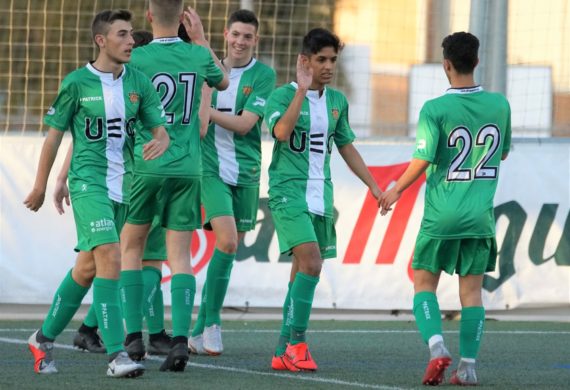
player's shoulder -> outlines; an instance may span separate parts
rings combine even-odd
[[[501,105],[507,107],[509,106],[509,103],[507,99],[503,94],[498,92],[482,91],[482,96],[485,100],[490,102],[490,104],[499,105]]]
[[[274,69],[268,65],[256,59],[255,58],[255,63],[252,68],[256,73],[262,74],[271,75],[274,77],[276,76],[276,73]]]
[[[276,97],[294,95],[297,89],[295,84],[293,83],[287,83],[282,85],[275,88],[271,96]]]
[[[82,84],[86,83],[87,80],[91,79],[93,75],[85,65],[72,71],[66,75],[63,79],[61,83],[61,89],[67,88],[68,89],[72,87],[80,88]]]

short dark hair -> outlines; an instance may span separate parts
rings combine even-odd
[[[333,33],[326,29],[322,28],[314,28],[307,33],[303,38],[302,47],[301,53],[308,56],[317,53],[326,47],[333,47],[338,54],[340,47],[340,39]]]
[[[451,62],[456,71],[461,74],[468,74],[473,73],[475,67],[478,61],[478,57],[479,41],[477,37],[470,33],[466,32],[457,32],[447,36],[442,42],[443,57]]]
[[[159,25],[170,25],[178,22],[181,14],[183,12],[184,6],[183,0],[149,0],[149,8],[152,12],[155,20]]]
[[[149,44],[153,40],[153,36],[152,32],[144,30],[137,30],[132,32],[132,35],[135,42],[133,48],[134,48],[142,46]]]
[[[95,36],[100,34],[105,36],[109,30],[111,24],[117,20],[123,20],[131,23],[132,17],[132,13],[128,10],[123,9],[113,10],[108,9],[100,12],[95,16],[92,22],[92,37],[95,42]]]
[[[227,21],[226,27],[229,28],[232,24],[236,22],[240,22],[246,24],[250,24],[254,26],[257,32],[259,26],[259,22],[254,12],[246,9],[241,9],[232,13],[229,17]]]

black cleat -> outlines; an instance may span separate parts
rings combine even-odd
[[[97,331],[93,332],[82,332],[78,331],[74,337],[73,342],[73,346],[84,351],[95,353],[105,353],[106,349]]]
[[[178,343],[173,346],[170,350],[166,359],[160,367],[160,371],[168,371],[181,372],[185,369],[187,362],[189,358],[188,349],[187,343]]]
[[[130,359],[134,361],[141,361],[145,359],[146,352],[144,344],[142,338],[136,338],[127,343],[129,344],[125,343],[125,350],[128,354]]]
[[[164,329],[160,333],[151,335],[149,337],[148,349],[148,353],[152,355],[168,355],[171,348],[170,348],[172,337],[167,334]]]

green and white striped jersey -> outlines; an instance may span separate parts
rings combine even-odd
[[[128,203],[133,169],[133,149],[135,134],[135,121],[140,120],[148,130],[165,124],[164,112],[159,97],[150,81],[144,74],[126,65],[120,77],[114,79],[113,74],[98,71],[90,63],[66,76],[61,85],[57,98],[44,117],[44,124],[60,131],[70,130],[73,138],[73,153],[68,178],[71,197],[77,198],[94,193],[105,193],[113,200],[120,203]]]
[[[434,238],[445,239],[468,238],[486,238],[495,236],[494,200],[502,155],[509,151],[511,139],[510,105],[502,94],[483,91],[481,87],[460,89],[449,89],[445,95],[426,102],[421,110],[416,139],[416,149],[412,157],[430,162],[427,172],[424,215],[421,226],[422,233]]]
[[[330,172],[330,158],[333,148],[333,143],[340,147],[353,142],[355,137],[348,120],[348,103],[346,98],[340,91],[327,87],[319,97],[319,91],[313,90],[308,91],[301,108],[300,115],[289,140],[285,142],[275,141],[273,149],[272,159],[269,169],[269,204],[271,208],[288,207],[300,208],[322,216],[333,217],[333,188]],[[297,83],[290,83],[276,89],[270,97],[267,106],[265,120],[271,133],[279,119],[283,116],[294,97],[297,87]]]
[[[142,132],[136,137],[135,150],[135,173],[143,175],[178,177],[200,177],[202,173],[202,165],[198,115],[201,98],[202,85],[206,81],[210,87],[222,81],[224,74],[215,63],[208,49],[201,46],[184,42],[179,38],[155,38],[150,44],[136,48],[132,54],[131,64],[149,77],[159,94],[166,113],[167,121],[166,128],[170,137],[170,145],[164,154],[156,160],[144,161],[140,152],[144,144],[150,141],[150,134]]]
[[[212,98],[213,107],[222,112],[239,116],[244,111],[248,111],[259,116],[259,120],[245,136],[241,136],[214,123],[210,124],[207,135],[202,141],[202,155],[204,175],[212,175],[219,176],[224,183],[235,186],[254,187],[259,186],[261,163],[261,127],[267,99],[275,86],[276,75],[273,69],[257,61],[253,58],[248,65],[238,68],[232,68],[230,72],[230,84],[227,90],[221,91],[215,91]]]

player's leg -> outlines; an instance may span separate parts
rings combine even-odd
[[[206,313],[206,299],[207,281],[203,286],[200,300],[200,304],[198,313],[190,338],[189,336],[188,344],[189,352],[194,354],[203,355],[209,354],[204,350],[203,343],[203,332],[205,327]]]
[[[432,239],[420,233],[417,239],[412,266],[414,273],[414,292],[413,313],[422,338],[429,347],[430,357],[422,382],[429,385],[437,385],[443,382],[445,369],[451,364],[451,358],[443,339],[441,314],[436,293],[442,269],[449,269],[448,264],[439,259],[452,259],[454,268],[459,246],[449,242],[454,240],[440,240]]]
[[[461,255],[461,261],[459,265],[459,291],[462,308],[460,330],[460,360],[457,370],[452,374],[451,382],[460,385],[477,385],[476,362],[484,330],[485,318],[485,310],[482,303],[482,289],[484,273],[494,270],[497,254],[495,238],[487,239],[468,239],[462,240]]]

